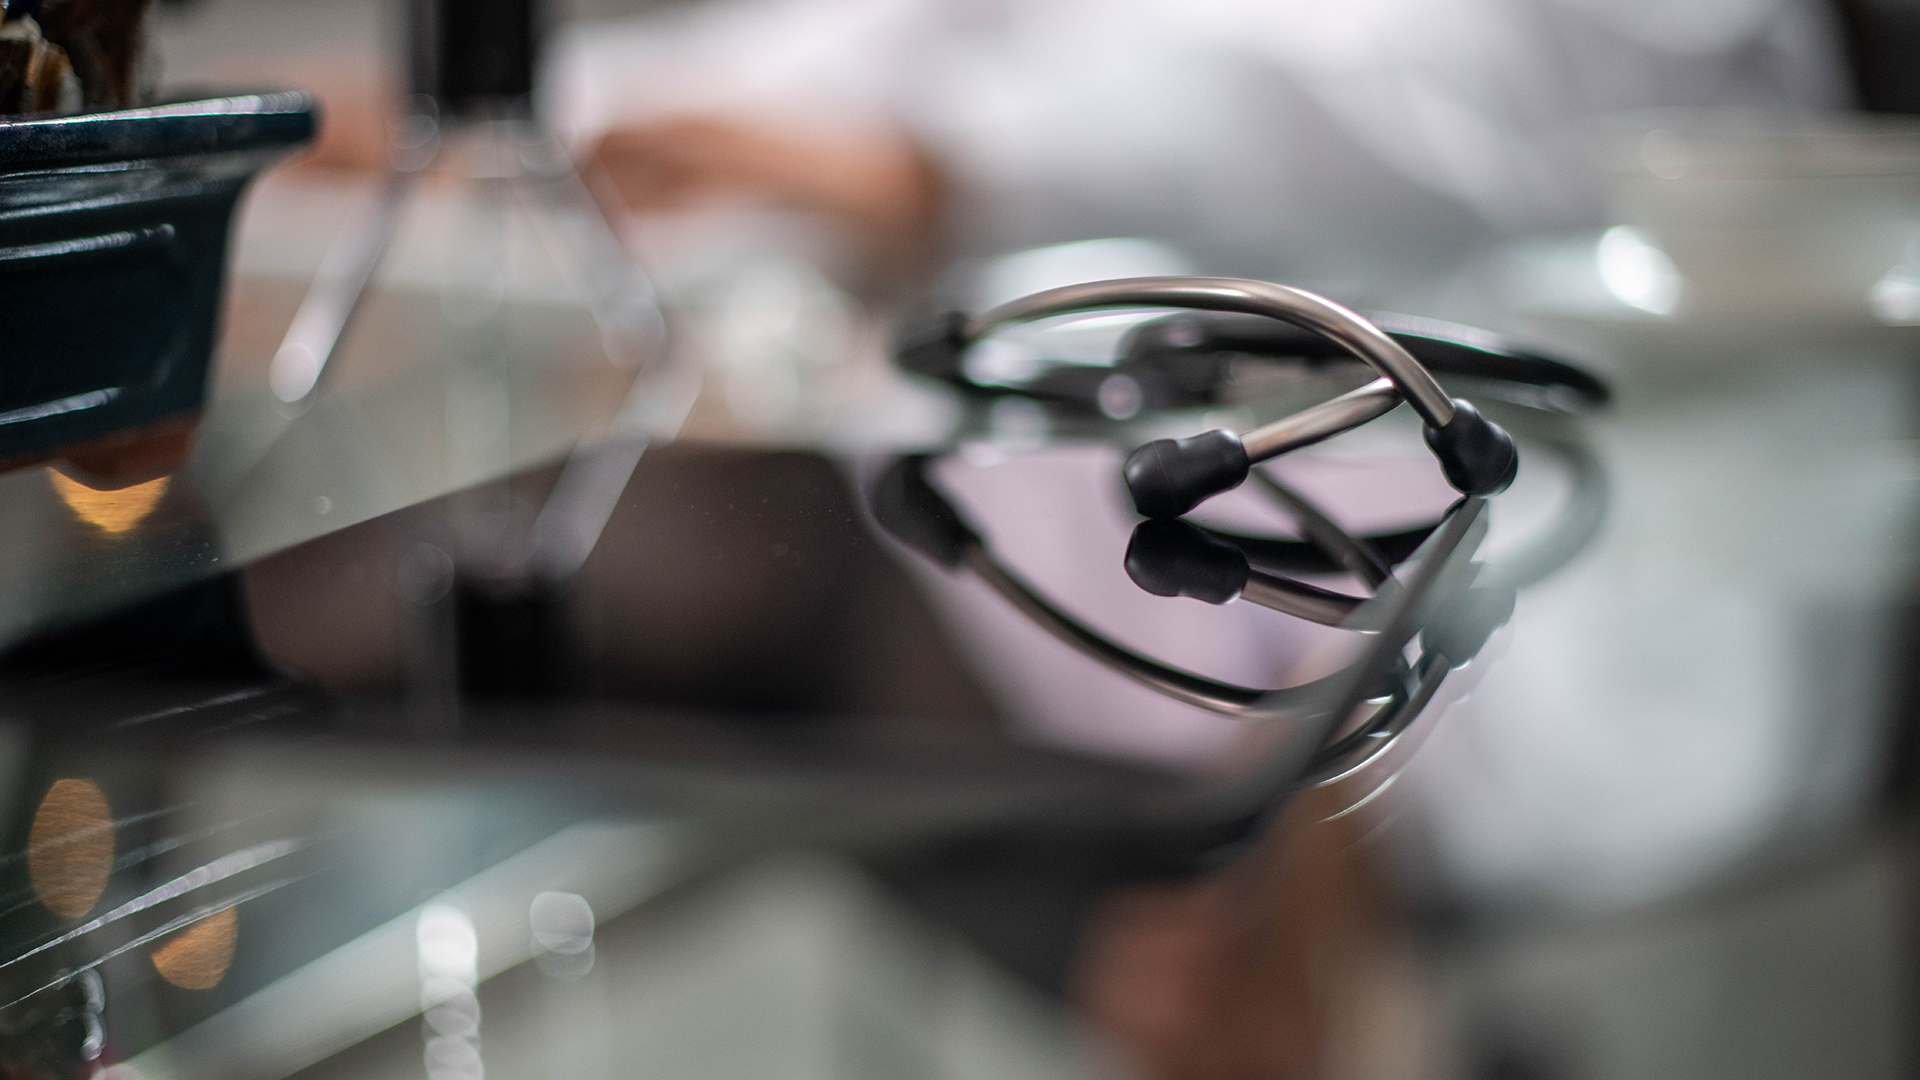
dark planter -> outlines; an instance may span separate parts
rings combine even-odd
[[[110,447],[150,430],[181,443],[204,399],[222,295],[230,223],[238,196],[252,176],[312,137],[316,124],[316,102],[305,94],[280,92],[196,100],[114,112],[0,119],[0,464],[43,460],[79,443]]]

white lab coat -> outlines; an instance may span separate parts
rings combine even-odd
[[[749,0],[651,21],[579,28],[564,46],[551,100],[561,122],[583,138],[624,119],[715,107],[799,125],[889,123],[909,129],[948,166],[959,196],[956,241],[980,254],[1077,239],[1143,235],[1172,243],[1200,270],[1287,278],[1287,259],[1324,266],[1327,252],[1348,251],[1369,272],[1498,234],[1600,224],[1607,212],[1594,161],[1594,121],[1608,113],[1656,106],[1832,107],[1846,104],[1844,69],[1825,9],[1815,0]],[[1583,711],[1552,707],[1570,678],[1544,673],[1585,656],[1546,626],[1527,661],[1490,668],[1478,708],[1452,713],[1401,788],[1424,806],[1453,871],[1479,888],[1619,902],[1662,894],[1722,865],[1785,810],[1792,725],[1749,723],[1742,700],[1696,722],[1698,752],[1679,753],[1673,735],[1631,744],[1605,760],[1591,749],[1635,703],[1576,691]],[[1087,749],[1200,767],[1236,740],[1236,725],[1093,675],[998,602],[958,586],[935,593],[1039,738]],[[1261,666],[1300,652],[1298,636],[1257,610],[1182,608],[1122,591],[1107,618],[1139,649],[1249,684],[1287,675]],[[1118,497],[1091,479],[1049,476],[1046,491],[985,484],[963,492],[991,527],[1027,521],[1024,555],[1071,604],[1079,581],[1117,575],[1119,537],[1099,560],[1086,560],[1088,521],[1124,520],[1083,501]],[[1628,631],[1629,645],[1680,651],[1696,624],[1670,618],[1667,634]],[[1841,775],[1857,777],[1867,756],[1852,738]],[[1651,714],[1661,718],[1699,703],[1667,694]],[[1050,507],[1049,516],[1013,505],[992,516],[995,497]],[[1366,486],[1329,489],[1378,493],[1377,465]]]
[[[1592,121],[1603,113],[1652,106],[1832,106],[1845,104],[1845,80],[1831,25],[1815,0],[987,0],[750,0],[689,8],[669,17],[574,27],[559,49],[551,103],[563,126],[586,138],[616,122],[685,109],[720,108],[805,125],[882,122],[910,129],[947,167],[959,196],[954,235],[964,250],[987,253],[1073,239],[1134,234],[1170,241],[1211,270],[1273,271],[1276,252],[1442,248],[1475,233],[1594,223],[1605,213],[1592,165]]]

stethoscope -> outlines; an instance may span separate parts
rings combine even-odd
[[[1269,480],[1296,509],[1308,541],[1246,539],[1180,521],[1150,520],[1139,525],[1128,547],[1126,570],[1138,586],[1156,595],[1193,597],[1216,605],[1243,600],[1323,625],[1368,632],[1374,639],[1360,657],[1333,673],[1294,686],[1252,688],[1189,672],[1128,649],[1066,611],[999,558],[988,539],[937,486],[929,471],[940,455],[910,454],[894,459],[870,487],[870,507],[877,522],[896,540],[941,566],[970,574],[1058,641],[1109,670],[1175,701],[1218,714],[1253,721],[1284,721],[1307,727],[1374,702],[1371,712],[1341,738],[1320,744],[1300,775],[1285,786],[1329,784],[1357,773],[1423,712],[1448,672],[1469,663],[1512,612],[1515,588],[1506,578],[1470,563],[1486,532],[1485,499],[1464,497],[1436,524],[1417,531],[1419,543],[1382,556],[1375,538],[1354,538],[1296,492]],[[1359,559],[1373,596],[1356,598],[1296,580],[1283,572],[1337,572]],[[1400,653],[1415,635],[1422,636],[1422,655],[1410,665]],[[1417,561],[1419,572],[1404,580],[1393,576],[1393,567]]]
[[[1343,353],[1373,368],[1379,378],[1327,401],[1239,433],[1219,428],[1181,439],[1156,439],[1132,451],[1122,472],[1136,509],[1148,518],[1176,518],[1215,494],[1237,487],[1249,477],[1252,466],[1334,437],[1381,417],[1404,401],[1420,416],[1425,440],[1450,485],[1465,495],[1487,497],[1505,490],[1517,475],[1519,454],[1511,436],[1466,399],[1447,395],[1434,373],[1463,376],[1495,387],[1495,396],[1538,409],[1566,411],[1605,404],[1609,395],[1604,383],[1573,365],[1508,346],[1487,333],[1391,315],[1373,322],[1330,300],[1302,290],[1246,278],[1124,278],[1069,286],[1029,295],[975,316],[952,312],[906,324],[894,342],[894,361],[905,369],[981,394],[1022,394],[1047,400],[1074,399],[1069,387],[1043,379],[1031,387],[999,387],[980,383],[966,376],[964,354],[999,329],[1048,318],[1115,307],[1184,308],[1195,313],[1136,332],[1124,357],[1103,379],[1130,378],[1143,400],[1142,375],[1161,398],[1179,395],[1179,359],[1229,353],[1319,361]],[[1216,391],[1218,380],[1205,378],[1185,395],[1204,403]]]
[[[1450,673],[1470,663],[1513,613],[1517,591],[1559,569],[1594,537],[1604,517],[1608,490],[1597,459],[1564,423],[1566,415],[1607,403],[1605,383],[1577,367],[1466,328],[1390,315],[1373,321],[1310,293],[1264,282],[1213,278],[1151,278],[1092,283],[1035,294],[970,318],[957,312],[910,324],[896,340],[896,362],[975,396],[1021,395],[1086,412],[1100,407],[1107,378],[1131,378],[1135,400],[1164,409],[1219,401],[1222,354],[1319,362],[1345,354],[1367,363],[1382,377],[1329,401],[1242,433],[1214,430],[1187,439],[1151,441],[1128,456],[1123,476],[1143,517],[1128,547],[1126,571],[1145,591],[1215,603],[1250,602],[1310,621],[1369,634],[1372,644],[1342,670],[1295,686],[1256,688],[1221,682],[1142,656],[1075,618],[999,560],[987,539],[939,489],[928,471],[938,455],[903,455],[881,472],[870,493],[874,518],[896,539],[942,566],[969,573],[1062,643],[1110,670],[1167,697],[1219,714],[1250,720],[1290,720],[1302,730],[1248,778],[1194,799],[1189,818],[1257,816],[1295,789],[1351,778],[1376,762],[1427,708]],[[1427,444],[1461,498],[1434,525],[1378,537],[1354,537],[1318,507],[1256,464],[1343,433],[1383,415],[1405,399],[1421,415]],[[1118,306],[1195,308],[1142,324],[1129,335],[1113,367],[1015,387],[979,382],[966,375],[964,352],[999,328],[1059,315]],[[1473,561],[1487,530],[1487,499],[1510,485],[1519,467],[1514,438],[1470,403],[1442,392],[1434,372],[1472,382],[1538,446],[1565,462],[1573,493],[1546,533],[1493,564]],[[1245,536],[1174,518],[1250,477],[1291,516],[1303,540]],[[1371,596],[1347,596],[1289,575],[1345,572],[1368,586]],[[1405,651],[1417,637],[1421,648],[1410,662]]]

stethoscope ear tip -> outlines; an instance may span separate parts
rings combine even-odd
[[[1454,417],[1444,426],[1425,427],[1425,440],[1436,457],[1449,484],[1465,495],[1490,496],[1503,492],[1517,477],[1519,454],[1513,439],[1503,428],[1486,418],[1468,401],[1454,398]]]
[[[1214,538],[1186,522],[1175,520],[1151,520],[1138,524],[1130,539],[1124,562],[1125,571],[1138,587],[1155,595],[1189,597],[1220,606],[1238,597],[1247,585],[1252,570],[1245,554],[1235,546]]]
[[[1143,445],[1129,455],[1123,467],[1123,477],[1138,513],[1153,520],[1178,517],[1213,495],[1236,486],[1246,479],[1252,466],[1241,439],[1229,431],[1215,430],[1182,439],[1158,439]]]

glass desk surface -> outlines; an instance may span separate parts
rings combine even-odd
[[[1188,816],[1172,841],[1154,813],[1285,757],[1293,720],[1257,721],[1165,692],[975,574],[938,565],[880,521],[873,496],[905,450],[939,448],[923,476],[989,540],[1000,567],[1113,648],[1229,686],[1262,688],[1331,678],[1365,655],[1363,636],[1260,606],[1148,595],[1124,569],[1133,528],[1111,442],[1034,428],[1030,414],[981,414],[970,434],[769,447],[693,437],[649,447],[610,426],[634,376],[567,342],[592,334],[582,312],[530,302],[506,319],[543,359],[423,336],[437,299],[379,296],[357,332],[411,362],[349,368],[335,394],[296,419],[277,413],[245,358],[290,313],[298,288],[257,273],[239,283],[228,358],[190,466],[161,482],[102,494],[39,467],[0,477],[0,710],[8,855],[0,870],[0,1058],[23,1075],[263,1076],[427,1070],[433,1076],[625,1071],[629,1058],[804,1076],[773,1035],[738,1038],[698,1009],[756,983],[699,972],[890,925],[861,874],[878,875],[972,950],[940,970],[986,1002],[1061,990],[1090,898],[1121,883],[1201,873],[1248,833],[1234,814]],[[1520,483],[1466,522],[1410,428],[1384,424],[1277,465],[1273,476],[1352,534],[1399,544],[1395,576],[1509,583],[1517,598],[1396,730],[1403,750],[1333,789],[1380,824],[1368,835],[1434,925],[1435,955],[1484,1036],[1551,1008],[1580,1008],[1594,1075],[1714,1075],[1763,1057],[1772,1076],[1820,1061],[1854,1075],[1892,1075],[1901,1059],[1912,557],[1920,478],[1913,367],[1896,349],[1795,347],[1690,371],[1650,366],[1659,334],[1620,376],[1617,406],[1589,422],[1526,425]],[[1321,591],[1366,592],[1351,571],[1305,551],[1297,508],[1253,484],[1200,516]],[[814,938],[682,928],[686,940],[757,944],[678,958],[647,912],[693,912],[775,893],[870,921],[816,921]],[[825,1074],[942,1073],[945,1050],[905,1038],[937,1005],[867,1004],[878,1043],[843,1016]],[[530,576],[542,516],[569,469],[620,492],[575,575]],[[977,1016],[968,1029],[1032,1075],[1098,1075],[1063,1020],[1017,1039]],[[1634,998],[1673,972],[1647,953],[1754,992],[1676,989],[1671,1021],[1636,1014]],[[890,978],[928,979],[916,929],[869,947]],[[1798,1027],[1754,1035],[1754,1009],[1800,1010]],[[639,948],[661,972],[650,984],[614,960]],[[744,1003],[741,1023],[805,1023]],[[647,1001],[628,1025],[607,1002]]]

